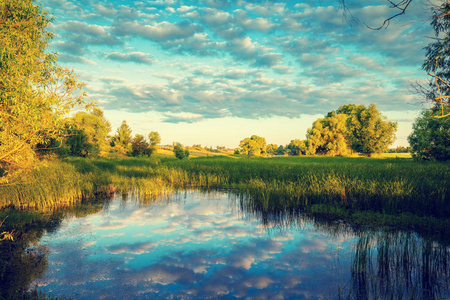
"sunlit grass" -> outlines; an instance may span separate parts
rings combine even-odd
[[[0,188],[1,195],[0,203],[1,207],[11,206],[20,208],[62,205],[97,195],[107,195],[115,191],[123,194],[138,193],[142,198],[153,199],[165,194],[169,194],[178,188],[234,188],[247,193],[253,206],[257,209],[265,211],[284,209],[304,209],[318,204],[337,205],[348,210],[369,211],[394,215],[405,213],[447,219],[450,215],[450,163],[418,162],[408,159],[385,158],[381,159],[331,157],[288,157],[258,158],[215,156],[217,157],[202,157],[180,160],[170,157],[159,156],[152,158],[92,159],[72,158],[62,162],[50,162],[35,172],[33,183]]]

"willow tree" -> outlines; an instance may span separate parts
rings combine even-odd
[[[312,128],[308,129],[307,136],[308,154],[343,155],[349,154],[351,150],[368,155],[369,157],[374,153],[380,153],[386,151],[391,144],[395,141],[395,132],[397,128],[397,123],[389,121],[377,109],[375,104],[371,104],[367,109],[364,105],[347,104],[342,106],[337,110],[328,113],[324,118],[320,118],[314,122]]]
[[[349,132],[348,137],[351,149],[358,152],[368,155],[370,157],[374,153],[380,153],[385,152],[388,148],[396,139],[395,133],[397,129],[397,123],[390,121],[378,111],[375,104],[371,103],[367,109],[362,105],[358,106],[352,105],[341,106],[338,111],[345,111],[345,108],[350,108],[349,116],[347,120],[347,125]]]
[[[314,122],[312,128],[308,129],[307,136],[308,154],[316,154],[316,153],[334,156],[337,155],[346,155],[351,152],[347,142],[348,134],[347,122],[348,116],[347,114],[341,114],[329,113],[326,117],[320,118]]]
[[[239,146],[241,147],[243,153],[247,154],[248,155],[260,155],[261,153],[265,153],[266,149],[266,142],[265,138],[257,136],[258,135],[253,135],[249,138],[246,138],[240,142]]]
[[[56,54],[46,52],[53,35],[48,29],[52,20],[39,4],[32,0],[1,0],[0,5],[0,184],[8,183],[31,168],[35,159],[35,149],[36,145],[52,138],[59,137],[63,130],[62,117],[76,106],[83,104],[82,84],[75,78],[74,72],[58,65]]]
[[[450,49],[450,3],[447,1],[441,1],[440,5],[433,5],[432,8],[433,17],[431,19],[431,25],[435,33],[435,37],[431,43],[425,48],[426,54],[426,58],[422,67],[432,77],[427,88],[425,88],[419,85],[419,89],[426,98],[428,103],[432,104],[433,108],[430,112],[429,117],[442,118],[450,118]]]

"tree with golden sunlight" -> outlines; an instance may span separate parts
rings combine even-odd
[[[0,5],[0,184],[11,183],[21,175],[22,180],[29,169],[33,166],[35,159],[35,146],[48,140],[61,136],[64,130],[62,117],[78,105],[83,105],[82,83],[77,80],[73,71],[57,65],[57,54],[46,52],[53,35],[48,29],[52,20],[39,4],[32,0],[1,0]]]

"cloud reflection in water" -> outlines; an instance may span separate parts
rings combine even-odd
[[[350,246],[356,238],[352,235],[334,237],[306,222],[299,228],[266,230],[258,219],[240,211],[237,197],[222,192],[206,193],[192,191],[176,195],[172,201],[144,206],[138,200],[130,198],[125,202],[117,197],[105,211],[79,219],[66,219],[58,232],[44,236],[40,241],[49,247],[49,267],[44,277],[36,282],[42,291],[69,297],[86,299],[167,298],[221,298],[248,297],[256,299],[273,298],[336,298],[340,286],[348,285],[351,279],[348,271],[352,255]]]

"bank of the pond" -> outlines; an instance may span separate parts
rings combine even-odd
[[[206,188],[230,188],[237,189],[248,194],[252,206],[263,212],[300,208],[318,214],[338,212],[341,217],[350,216],[360,222],[382,220],[387,223],[386,218],[376,218],[357,217],[357,212],[365,212],[371,214],[393,216],[388,220],[395,220],[402,216],[401,221],[408,223],[421,223],[425,226],[432,218],[434,223],[441,223],[450,218],[450,164],[434,162],[418,162],[408,159],[382,159],[323,157],[288,157],[266,158],[207,157],[184,160],[169,158],[84,159],[69,159],[62,161],[47,162],[34,172],[30,181],[22,184],[0,187],[0,207],[31,208],[43,209],[54,206],[70,204],[101,195],[107,195],[115,191],[123,193],[139,193],[141,198],[150,201],[163,194],[170,194],[174,189],[187,187]]]

